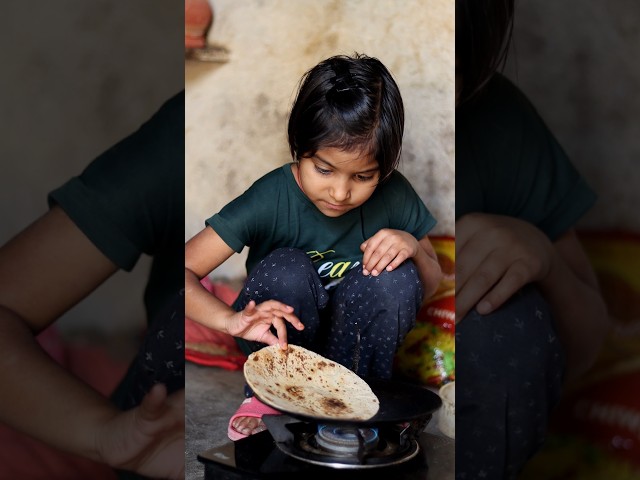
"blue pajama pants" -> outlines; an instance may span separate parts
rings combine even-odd
[[[145,333],[142,344],[124,379],[113,394],[112,399],[116,405],[125,410],[140,404],[145,394],[157,383],[162,383],[166,386],[168,394],[184,388],[184,371],[185,367],[184,350],[184,288],[179,293],[173,296],[153,320]]]
[[[540,447],[544,440],[550,412],[559,399],[564,369],[564,353],[554,329],[551,313],[547,303],[534,287],[528,286],[513,297],[502,307],[489,315],[481,315],[472,310],[456,327],[456,480],[497,479],[514,479],[527,461]]]
[[[294,308],[294,312],[306,327],[300,332],[287,323],[288,342],[314,351],[355,371],[358,375],[389,379],[392,375],[393,357],[406,335],[414,326],[417,313],[422,301],[423,289],[415,265],[408,260],[392,272],[385,271],[376,277],[363,275],[362,266],[352,269],[337,286],[327,292],[323,286],[320,278],[308,255],[299,249],[282,248],[274,251],[262,260],[248,276],[243,289],[233,306],[236,311],[242,310],[252,299],[258,304],[270,299],[277,300]],[[262,348],[265,344],[238,339],[239,344],[246,354]]]

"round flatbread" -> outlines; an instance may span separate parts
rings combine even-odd
[[[302,347],[289,344],[288,350],[284,351],[277,345],[266,347],[250,355],[244,365],[244,375],[247,382],[259,399],[275,409],[288,413],[329,420],[347,420],[362,421],[370,419],[379,411],[379,400],[365,381],[352,371],[337,363]]]

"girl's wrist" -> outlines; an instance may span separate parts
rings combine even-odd
[[[562,266],[563,262],[559,255],[555,250],[551,244],[549,247],[549,255],[547,259],[548,265],[547,271],[536,282],[543,291],[551,289],[558,284],[557,276],[561,275]]]
[[[240,319],[241,321],[244,310],[237,312],[229,308],[229,312],[224,316],[223,325],[223,332],[230,335],[235,336],[237,335],[237,328],[232,328],[234,324],[234,319],[236,315],[240,315]]]
[[[98,462],[106,464],[110,466],[109,460],[108,447],[107,448],[109,433],[109,429],[115,416],[120,412],[114,412],[110,415],[105,415],[104,418],[97,422],[97,428],[95,428],[90,431],[93,435],[93,443],[92,441],[93,450],[86,455],[89,458]]]
[[[233,313],[230,317],[230,315],[225,315],[223,318],[222,326],[223,328],[221,330],[222,332],[227,334],[231,334],[230,324],[232,319]]]

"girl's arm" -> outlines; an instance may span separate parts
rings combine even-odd
[[[199,281],[222,264],[235,253],[212,228],[206,227],[186,243],[185,248],[185,316],[190,319],[210,328],[227,333],[226,320],[235,313],[231,307],[227,305],[212,294]]]
[[[227,260],[234,252],[211,227],[206,227],[185,244],[185,316],[205,326],[236,336],[272,345],[277,343],[283,348],[287,348],[286,320],[299,330],[304,329],[303,325],[294,313],[293,308],[275,300],[269,300],[260,304],[251,301],[243,311],[237,312],[213,295],[199,281]],[[271,332],[271,325],[276,329],[277,336]]]
[[[377,276],[384,270],[391,271],[408,259],[412,259],[416,266],[423,285],[424,293],[423,300],[427,300],[434,294],[443,278],[441,268],[437,260],[437,256],[427,235],[418,240],[412,235],[404,231],[391,229],[382,229],[362,244],[361,249],[363,253],[363,274]]]
[[[595,361],[605,338],[610,328],[610,322],[606,306],[600,291],[596,275],[573,230],[565,234],[553,244],[550,270],[547,276],[539,282],[540,289],[550,305],[557,321],[555,325],[567,351],[567,381],[578,377],[591,367]]]
[[[424,298],[425,303],[435,293],[443,278],[443,273],[437,258],[437,255],[427,235],[426,235],[418,242],[421,247],[414,259],[425,291]]]
[[[111,276],[118,269],[84,235],[60,208],[55,207],[6,244],[0,248],[0,376],[2,391],[0,397],[0,421],[61,449],[118,467],[135,470],[152,476],[159,475],[172,463],[175,469],[172,473],[177,478],[185,463],[178,456],[177,446],[185,439],[177,433],[181,427],[179,416],[163,392],[153,392],[144,406],[121,413],[106,399],[63,369],[44,353],[33,337]],[[118,452],[112,451],[115,444],[120,446]]]

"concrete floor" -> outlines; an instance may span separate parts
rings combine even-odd
[[[227,435],[228,420],[233,415],[243,399],[244,376],[241,371],[230,371],[219,368],[205,367],[186,362],[186,463],[185,480],[204,480],[204,467],[197,459],[197,455],[209,449],[221,446],[229,442]],[[429,480],[453,480],[454,474],[455,442],[441,434],[436,428],[438,411],[425,430],[433,436],[428,453],[430,461]]]

